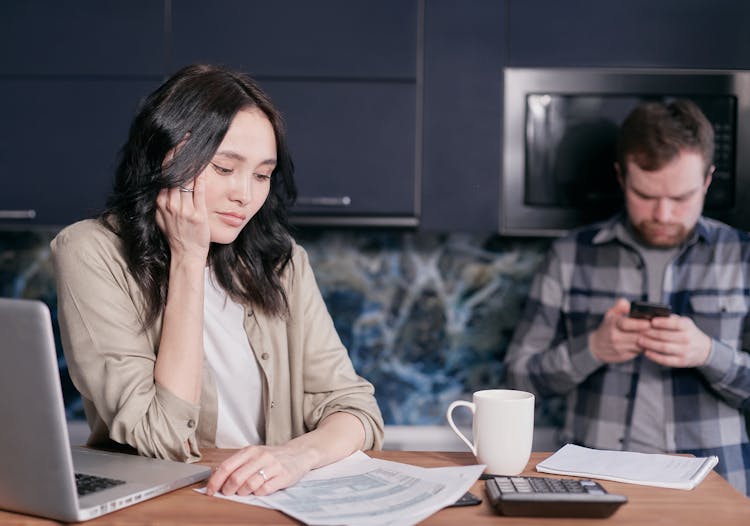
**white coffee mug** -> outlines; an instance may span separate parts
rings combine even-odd
[[[534,394],[522,391],[497,389],[473,392],[473,402],[455,401],[450,404],[446,414],[448,422],[452,429],[470,448],[480,463],[487,465],[486,472],[499,475],[517,475],[523,471],[529,460],[532,446],[534,411]],[[460,406],[468,407],[473,413],[473,443],[460,431],[454,423],[452,415],[454,409]]]

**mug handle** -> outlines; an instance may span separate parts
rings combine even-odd
[[[453,422],[452,413],[455,408],[461,406],[469,408],[474,416],[475,412],[475,403],[459,400],[451,403],[447,409],[446,416],[449,424],[452,429],[467,446],[471,449],[472,453],[476,456],[477,452],[475,445],[461,432]]]

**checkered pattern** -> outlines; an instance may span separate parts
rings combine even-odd
[[[588,336],[601,322],[604,314],[620,296],[634,301],[647,297],[646,269],[638,253],[618,238],[615,225],[625,219],[620,215],[610,220],[585,228],[555,242],[534,280],[524,314],[509,348],[506,360],[509,386],[531,391],[540,396],[564,395],[568,398],[564,440],[591,447],[606,449],[627,449],[641,357],[623,364],[603,364],[588,350]],[[669,452],[691,453],[700,456],[715,455],[719,456],[718,472],[740,491],[750,496],[750,446],[743,412],[750,408],[750,236],[713,220],[701,217],[693,235],[666,270],[664,282],[663,301],[670,304],[675,313],[690,317],[702,331],[714,339],[708,363],[699,368],[665,369],[664,379],[672,395],[665,400],[667,444],[675,445]]]

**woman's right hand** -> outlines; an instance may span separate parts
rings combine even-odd
[[[169,282],[166,303],[163,313],[162,329],[154,371],[154,380],[174,395],[193,404],[199,403],[202,388],[203,348],[203,317],[204,301],[203,278],[210,242],[210,234],[205,201],[205,183],[199,175],[193,182],[191,192],[179,187],[160,190],[157,199],[156,221],[169,242],[170,252]]]
[[[161,189],[157,197],[156,222],[167,238],[173,259],[186,258],[199,258],[206,262],[210,242],[210,232],[207,215],[205,199],[205,182],[203,177],[199,176],[194,179],[191,191],[186,191],[187,186]]]

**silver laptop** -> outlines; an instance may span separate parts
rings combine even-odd
[[[208,467],[71,446],[69,442],[50,315],[47,305],[39,301],[0,298],[0,451],[0,509],[41,516],[66,521],[83,521],[142,501],[207,478],[211,471]]]

